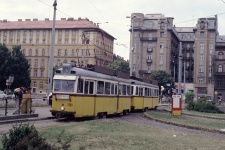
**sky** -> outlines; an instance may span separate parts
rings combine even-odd
[[[174,24],[177,27],[195,27],[198,18],[207,17],[211,17],[217,14],[218,16],[218,21],[219,25],[218,29],[220,35],[225,35],[225,0],[57,0],[57,6],[56,19],[59,20],[62,18],[67,18],[72,17],[76,19],[80,17],[83,18],[87,18],[95,23],[100,23],[99,26],[104,30],[117,39],[114,42],[114,53],[121,56],[125,59],[129,59],[130,37],[129,29],[131,24],[129,19],[125,16],[129,16],[133,13],[153,14],[160,13],[168,17],[174,17]],[[31,19],[36,18],[39,20],[43,20],[46,18],[53,19],[53,9],[52,5],[55,0],[1,0],[0,11],[0,20],[6,19],[10,21],[16,21],[19,19]]]

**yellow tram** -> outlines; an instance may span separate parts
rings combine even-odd
[[[148,83],[126,78],[121,78],[117,76],[106,74],[96,72],[85,69],[75,67],[71,64],[67,63],[63,64],[62,68],[56,71],[53,80],[52,105],[52,109],[50,110],[53,116],[60,117],[74,117],[78,118],[83,117],[101,117],[109,115],[120,114],[126,114],[131,111],[138,110],[144,110],[154,108],[156,108],[158,104],[158,86]]]

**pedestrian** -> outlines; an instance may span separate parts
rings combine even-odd
[[[221,100],[219,96],[218,99],[219,105],[221,105]]]

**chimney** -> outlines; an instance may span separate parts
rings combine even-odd
[[[7,19],[3,19],[3,22],[7,22]]]
[[[70,17],[72,18],[68,18],[67,20],[70,21],[74,20],[74,18]]]
[[[22,21],[22,19],[18,19],[18,21]],[[3,21],[4,21],[4,20],[3,19]]]
[[[36,18],[34,18],[33,21],[38,21],[38,19]]]
[[[25,19],[25,21],[30,21],[30,19]]]
[[[61,18],[61,20],[66,20],[66,18]]]
[[[49,18],[45,18],[45,21],[49,21]]]

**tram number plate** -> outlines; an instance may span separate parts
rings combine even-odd
[[[67,103],[67,106],[72,107],[74,105],[71,103]]]

